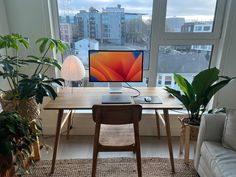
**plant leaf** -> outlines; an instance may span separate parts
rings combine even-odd
[[[181,92],[173,89],[167,86],[166,86],[164,90],[165,90],[170,93],[174,95],[179,101],[181,101],[186,108],[188,111],[189,109],[189,104],[190,102],[187,96],[183,95],[181,95]]]
[[[185,78],[178,74],[174,73],[174,79],[175,81],[183,92],[188,96],[190,100],[195,100],[195,94],[193,89],[191,85]]]
[[[219,77],[218,78],[219,71],[218,69],[214,67],[214,68],[207,69],[201,72],[194,77],[192,84],[193,89],[196,94],[197,97],[203,97],[206,91],[213,83],[217,81]]]

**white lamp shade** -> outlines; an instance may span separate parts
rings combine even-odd
[[[85,76],[85,69],[83,64],[79,58],[73,55],[69,55],[64,61],[61,70],[61,74],[62,78],[68,81],[78,81],[84,78]]]

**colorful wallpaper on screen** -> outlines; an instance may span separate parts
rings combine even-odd
[[[97,82],[113,81],[117,81],[134,82],[142,81],[142,52],[140,51],[130,51],[126,52],[122,51],[90,51],[90,81]]]

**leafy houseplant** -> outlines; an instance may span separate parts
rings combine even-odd
[[[4,90],[0,89],[4,93],[0,95],[0,102],[4,111],[11,112],[17,112],[22,117],[28,120],[21,120],[25,127],[26,125],[32,127],[32,131],[28,134],[25,134],[24,139],[26,142],[21,146],[25,146],[23,149],[19,148],[19,154],[25,155],[25,153],[30,153],[24,149],[30,148],[31,142],[27,142],[30,140],[34,140],[34,131],[38,131],[40,128],[36,123],[39,119],[39,108],[38,104],[42,104],[44,96],[48,96],[53,99],[55,99],[57,95],[54,89],[55,86],[62,86],[63,79],[59,78],[50,78],[47,74],[48,69],[51,67],[60,69],[61,67],[57,60],[49,56],[49,52],[55,50],[55,52],[59,52],[63,53],[68,47],[66,44],[59,40],[48,38],[40,38],[35,42],[39,47],[40,56],[37,56],[28,54],[28,50],[30,46],[29,42],[23,37],[19,34],[11,34],[4,36],[0,36],[0,49],[6,50],[4,55],[0,55],[0,76],[7,80],[10,90]],[[20,54],[22,50],[26,53],[26,57],[22,57]],[[40,150],[38,149],[34,149],[34,153]],[[35,67],[34,72],[29,72]],[[35,157],[35,160],[39,160],[39,157]],[[27,74],[24,72],[21,71],[27,71]],[[38,147],[38,145],[34,147]]]
[[[175,81],[178,85],[181,91],[176,90],[171,88],[167,86],[165,90],[173,95],[179,100],[182,102],[186,109],[187,109],[189,118],[187,120],[186,118],[187,123],[195,125],[199,125],[202,115],[206,110],[206,108],[209,102],[216,92],[217,92],[222,88],[228,84],[231,80],[235,79],[235,77],[231,78],[227,76],[219,76],[219,70],[216,68],[211,68],[203,71],[196,75],[193,80],[191,84],[182,76],[178,74],[174,74],[174,79]]]
[[[31,121],[20,116],[18,113],[14,112],[4,112],[4,111],[0,113],[0,176],[7,176],[7,175],[11,169],[11,174],[15,172],[13,164],[13,156],[15,157],[16,169],[19,174],[22,174],[26,172],[26,169],[25,160],[29,158],[31,154],[31,150],[30,146],[37,140],[37,136],[40,132],[41,128],[36,129],[31,126]],[[10,175],[13,176],[13,174]]]
[[[25,58],[19,57],[19,50],[23,48],[27,51],[29,47],[29,42],[19,34],[11,34],[4,36],[0,36],[0,49],[5,49],[5,55],[0,55],[0,66],[2,67],[2,71],[0,71],[0,76],[7,80],[10,87],[9,91],[2,90],[5,94],[4,98],[8,100],[18,100],[27,99],[36,96],[36,103],[42,103],[44,96],[48,96],[54,99],[57,95],[53,88],[53,86],[57,85],[62,86],[63,79],[57,78],[51,78],[46,75],[46,73],[50,67],[55,67],[61,70],[61,67],[57,60],[48,56],[49,51],[53,51],[55,49],[56,52],[60,52],[62,53],[66,50],[68,46],[64,43],[62,41],[49,38],[39,38],[36,42],[39,46],[39,50],[42,56],[29,55]],[[36,64],[37,66],[32,74],[26,74],[19,71],[27,70],[27,67],[32,67],[31,64]],[[15,54],[13,55],[9,54],[10,52]]]

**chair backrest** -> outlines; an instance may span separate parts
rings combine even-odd
[[[124,124],[128,124],[136,122],[138,122],[141,120],[142,112],[142,106],[140,105],[133,104],[131,105],[94,105],[92,109],[93,111],[93,120],[97,123],[115,125]]]

